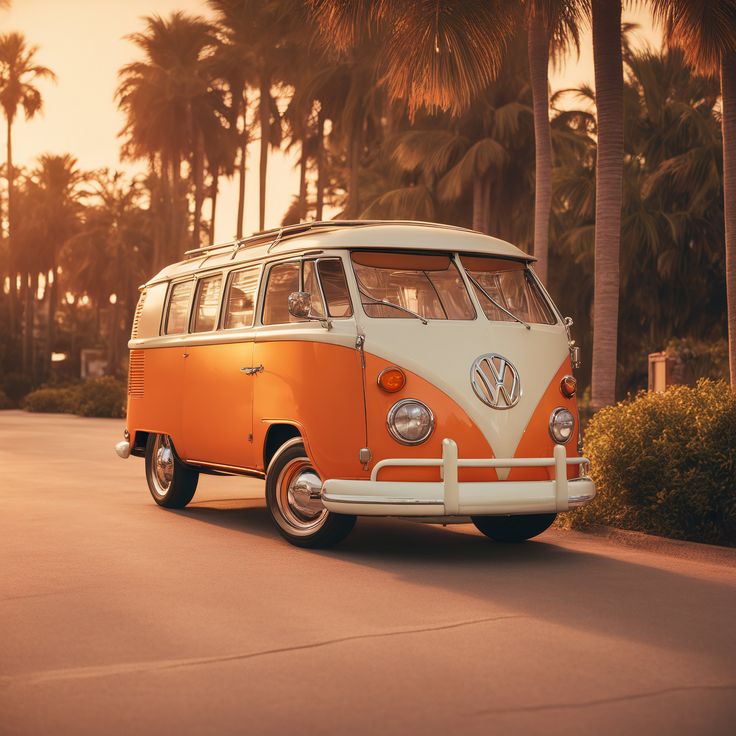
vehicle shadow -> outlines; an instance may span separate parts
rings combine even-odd
[[[316,551],[292,549],[307,574],[312,556],[316,574],[324,576],[324,559],[384,573],[377,576],[363,576],[360,584],[374,589],[361,592],[386,600],[392,586],[386,586],[385,574],[410,584],[437,590],[438,597],[451,593],[478,599],[518,614],[585,631],[675,650],[695,651],[711,660],[716,671],[736,677],[736,628],[728,624],[728,612],[736,609],[736,578],[698,577],[698,569],[682,569],[652,563],[652,558],[642,553],[641,562],[608,555],[617,548],[601,540],[594,550],[573,548],[574,537],[555,529],[525,544],[498,545],[466,525],[444,527],[392,519],[360,519],[351,535],[338,548]],[[248,507],[215,508],[203,505],[178,512],[194,519],[253,536],[279,538],[262,501],[247,500]],[[327,595],[341,596],[343,591],[330,591],[326,582]],[[711,635],[714,630],[722,632],[717,640]]]

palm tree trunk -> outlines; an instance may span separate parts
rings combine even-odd
[[[23,367],[23,373],[31,378],[35,382],[34,347],[34,325],[36,293],[38,286],[38,276],[33,277],[30,273],[24,275],[25,290],[24,303],[24,328],[22,353]]]
[[[209,226],[208,231],[208,239],[210,245],[214,243],[214,239],[217,201],[219,186],[219,165],[215,165],[212,175],[211,192],[210,196],[211,200],[211,209]]]
[[[268,150],[270,139],[270,79],[267,75],[263,75],[261,82],[259,107],[261,139],[260,146],[259,177],[259,230],[265,230],[266,183],[268,158]]]
[[[483,175],[483,228],[483,232],[490,235],[500,236],[498,229],[498,224],[499,218],[497,205],[493,200],[493,172],[490,170]]]
[[[240,150],[240,156],[238,169],[239,173],[238,212],[237,210],[236,237],[240,239],[243,235],[245,204],[246,180],[247,149],[248,143],[248,132],[244,122],[244,128]]]
[[[326,176],[324,141],[325,118],[321,109],[318,114],[317,125],[317,146],[316,155],[317,177],[317,186],[316,203],[315,220],[320,221],[323,219],[324,195]]]
[[[15,338],[17,331],[19,311],[18,306],[17,277],[17,268],[14,247],[13,235],[14,217],[14,173],[12,151],[12,119],[7,117],[7,137],[6,162],[8,189],[7,198],[8,255],[9,295],[9,309],[10,333],[11,341]]]
[[[181,189],[181,162],[177,153],[175,153],[171,160],[171,239],[168,245],[167,262],[178,259],[181,254],[182,244],[182,216],[184,212],[185,204],[183,200]]]
[[[51,271],[53,275],[53,280],[51,284],[47,284],[47,292],[49,301],[48,306],[48,318],[46,334],[46,343],[44,353],[44,368],[43,372],[44,378],[48,375],[51,363],[51,354],[53,351],[56,331],[55,318],[57,309],[58,295],[58,270],[56,253],[54,251],[53,258],[53,263]]]
[[[549,87],[548,76],[550,39],[543,16],[537,11],[530,16],[528,31],[528,50],[535,134],[535,198],[533,255],[537,258],[535,270],[543,284],[547,284],[549,227],[552,193],[552,156],[551,129],[549,119]]]
[[[724,215],[725,225],[725,259],[730,378],[731,387],[736,391],[736,51],[723,53],[721,63],[722,121],[723,155]]]
[[[360,205],[359,180],[359,173],[362,149],[362,123],[355,131],[350,144],[349,155],[349,173],[348,196],[345,213],[346,219],[354,219],[358,217]]]
[[[592,0],[592,13],[598,142],[596,172],[596,198],[592,381],[591,404],[595,410],[615,402],[616,387],[617,346],[619,291],[619,267],[623,166],[623,76],[621,38],[621,0]]]
[[[299,172],[299,217],[300,221],[304,221],[306,219],[308,206],[307,203],[307,155],[304,149],[304,142],[302,142]]]
[[[473,182],[472,219],[472,229],[480,232],[484,232],[484,183],[482,175],[475,175]]]
[[[166,207],[167,193],[167,170],[163,154],[159,155],[153,155],[149,157],[149,175],[152,183],[150,192],[152,212],[156,215],[153,219],[153,243],[151,271],[156,272],[161,268],[163,248],[166,238],[166,231],[167,211]]]
[[[201,228],[202,211],[204,199],[204,145],[201,130],[197,130],[195,134],[196,140],[192,157],[192,173],[194,193],[194,211],[192,231],[192,248],[199,248],[201,244],[200,240]]]

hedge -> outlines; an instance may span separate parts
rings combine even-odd
[[[74,386],[61,387],[43,387],[29,393],[23,401],[23,408],[32,412],[51,412],[72,413],[89,417],[106,417],[119,418],[124,417],[126,392],[124,383],[110,376],[90,380]]]
[[[736,394],[725,382],[701,379],[695,387],[673,386],[663,393],[643,392],[632,398],[598,412],[591,418],[584,436],[584,452],[591,461],[591,473],[597,487],[597,498],[588,505],[566,515],[565,525],[580,528],[600,524],[687,540],[736,546]]]

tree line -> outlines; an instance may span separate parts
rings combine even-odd
[[[238,180],[237,236],[245,234],[245,188],[259,182],[258,230],[264,228],[269,155],[274,150],[297,151],[298,184],[283,223],[326,216],[436,220],[466,226],[513,241],[537,257],[537,271],[565,312],[574,315],[578,340],[592,357],[582,383],[590,381],[595,408],[642,385],[647,351],[661,349],[670,337],[724,342],[736,315],[736,2],[649,1],[650,9],[665,31],[666,48],[635,51],[630,42],[631,28],[621,25],[621,0],[470,0],[466,2],[407,0],[209,0],[209,18],[178,12],[145,18],[142,29],[128,36],[137,59],[122,67],[115,99],[125,116],[121,152],[123,159],[140,162],[146,171],[132,179],[110,172],[80,172],[72,155],[44,156],[28,171],[12,166],[12,131],[21,111],[29,118],[41,110],[40,82],[54,77],[20,33],[0,36],[0,101],[8,126],[6,224],[2,249],[2,367],[45,380],[50,353],[103,341],[112,366],[122,362],[138,282],[188,249],[212,241],[219,186],[224,177]],[[548,68],[579,48],[585,24],[592,24],[595,87],[549,94]],[[730,329],[731,379],[736,386],[736,328]],[[250,162],[247,155],[256,143],[258,160]]]

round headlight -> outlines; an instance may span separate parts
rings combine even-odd
[[[411,399],[404,399],[393,405],[388,414],[387,421],[388,428],[393,437],[402,444],[412,445],[421,443],[428,439],[434,428],[434,417],[429,407],[417,400]]]
[[[555,442],[559,444],[564,444],[568,442],[574,433],[575,421],[573,414],[567,408],[557,408],[552,413],[550,418],[549,427],[550,434]]]

